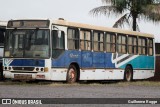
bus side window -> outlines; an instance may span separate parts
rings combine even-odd
[[[75,28],[69,28],[68,31],[68,49],[79,49],[79,30]]]
[[[64,39],[65,41],[64,36],[65,35],[63,31],[55,30],[53,30],[52,33],[52,57],[54,58],[58,58],[59,55],[61,55],[61,52],[62,54],[65,48],[65,44]]]
[[[138,43],[138,53],[141,55],[146,55],[147,53],[147,43],[146,38],[140,37],[139,36]]]
[[[112,33],[106,33],[105,37],[106,35],[105,39],[106,45],[106,52],[110,52],[115,53],[116,51],[116,35]]]
[[[81,50],[91,50],[91,31],[85,30],[81,30],[80,33],[80,42]]]
[[[4,32],[2,31],[0,31],[0,46],[4,46]]]
[[[119,53],[123,53],[123,54],[127,53],[127,39],[125,35],[119,34],[118,35],[117,41],[118,43],[118,51]]]
[[[103,51],[104,49],[104,41],[103,43],[104,36],[103,32],[94,31],[93,42],[94,45],[93,48],[94,51]]]
[[[129,36],[128,39],[128,53],[131,54],[135,54],[136,56],[137,52],[137,37],[135,36]]]
[[[148,55],[153,55],[153,39],[148,39]]]

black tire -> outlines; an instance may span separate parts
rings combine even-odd
[[[125,69],[124,77],[124,81],[129,82],[131,82],[133,79],[133,68],[132,70],[131,66],[127,66]]]
[[[74,65],[70,65],[67,72],[67,80],[66,78],[67,82],[68,83],[75,83],[77,79],[77,70],[75,66]]]

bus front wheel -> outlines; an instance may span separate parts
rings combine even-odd
[[[133,80],[133,71],[131,67],[132,66],[128,66],[125,68],[124,79],[125,81],[129,82]]]
[[[67,83],[75,83],[77,79],[77,70],[75,66],[74,65],[70,65],[67,72]]]

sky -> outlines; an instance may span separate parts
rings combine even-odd
[[[83,23],[96,25],[101,26],[112,27],[114,23],[120,16],[118,17],[111,17],[100,15],[102,16],[94,17],[88,13],[90,12],[89,11],[94,8],[102,5],[101,0],[0,0],[0,21],[7,21],[11,19],[26,19],[31,18],[38,19],[36,18],[54,19],[63,18],[66,20],[70,21]],[[160,42],[160,23],[158,24],[154,24],[149,22],[143,21],[138,21],[138,23],[140,27],[140,31],[146,33],[154,34],[155,36],[156,42]]]

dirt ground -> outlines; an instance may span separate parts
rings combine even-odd
[[[69,84],[63,83],[43,82],[37,83],[13,82],[0,82],[0,98],[160,98],[160,82],[155,82],[141,81],[139,82],[134,82],[130,83],[126,82],[113,82],[97,83],[91,82],[93,83],[83,83]],[[79,104],[77,105],[73,104],[69,105],[71,104],[63,105],[65,104],[62,104],[58,105],[46,105],[44,106],[51,107],[61,107],[65,106],[70,107],[89,107],[109,107],[107,106],[116,107],[135,107],[135,105],[131,104],[128,105],[124,104],[120,105],[108,104],[93,104],[95,105],[89,104],[90,105],[84,104]],[[144,105],[138,104],[137,107],[150,107],[154,106],[155,107],[159,107],[159,105]],[[0,107],[2,106],[1,104]]]

